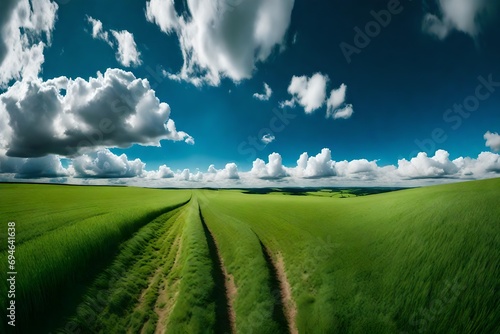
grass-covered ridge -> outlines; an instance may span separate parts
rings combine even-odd
[[[19,224],[18,270],[37,279],[20,282],[18,287],[34,312],[45,308],[44,287],[57,286],[63,293],[71,282],[58,281],[57,275],[35,276],[37,263],[52,268],[46,273],[60,273],[60,277],[83,282],[82,290],[71,314],[62,314],[52,329],[76,326],[84,332],[179,333],[185,332],[298,333],[495,333],[500,322],[499,290],[500,264],[500,179],[487,180],[404,190],[367,196],[348,196],[349,192],[324,191],[317,193],[309,190],[299,196],[284,193],[253,194],[236,190],[155,190],[124,188],[26,186],[27,193],[18,185],[0,186],[0,191],[8,188],[11,198],[26,196],[27,202],[44,210],[44,216],[34,215],[37,233],[30,232],[33,223],[20,201],[17,210],[10,207],[17,201],[2,201],[2,220],[13,215]],[[67,188],[72,195],[87,199],[79,203],[86,216],[78,218],[77,206],[73,202],[47,208],[37,203],[43,199],[68,198]],[[77,275],[99,258],[98,254],[108,254],[103,266],[84,280]],[[87,254],[82,247],[88,244],[93,251]],[[52,266],[64,262],[64,270]],[[67,242],[78,235],[78,242]],[[5,262],[3,250],[0,259]]]

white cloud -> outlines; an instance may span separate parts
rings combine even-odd
[[[179,22],[174,6],[174,0],[153,0],[146,2],[146,17],[148,21],[154,23],[160,27],[161,31],[168,34],[172,32],[174,29],[178,28]]]
[[[240,179],[237,165],[234,163],[229,163],[227,164],[226,164],[224,169],[220,170],[217,170],[214,165],[210,165],[207,171],[207,178],[212,181],[225,180],[236,180]]]
[[[297,162],[297,166],[295,170],[295,175],[300,177],[307,178],[321,178],[328,177],[336,175],[335,163],[331,160],[331,153],[330,149],[324,148],[320,153],[315,156],[309,157],[307,153],[305,152],[300,156]]]
[[[131,73],[116,69],[108,69],[104,74],[98,73],[97,78],[91,78],[87,81],[81,78],[72,79],[61,77],[46,81],[36,80],[29,82],[17,82],[4,93],[0,95],[0,121],[1,130],[0,137],[0,148],[6,149],[9,156],[26,157],[36,157],[52,154],[71,156],[80,154],[85,151],[92,151],[100,147],[127,147],[135,144],[159,146],[162,139],[194,143],[193,138],[183,131],[177,131],[174,122],[170,118],[170,108],[168,104],[159,101],[147,80],[137,78]]]
[[[33,179],[31,178],[58,177],[68,175],[68,171],[63,167],[59,158],[53,155],[37,158],[19,158],[6,156],[4,151],[0,149],[0,174],[12,174],[16,178]]]
[[[347,87],[344,83],[339,88],[331,91],[330,96],[327,101],[327,111],[326,116],[327,118],[331,117],[334,119],[347,119],[351,117],[353,113],[353,108],[352,104],[345,104]]]
[[[306,113],[311,113],[324,105],[326,96],[326,87],[329,77],[320,73],[315,73],[312,77],[308,78],[307,76],[293,76],[287,92],[292,95],[292,99],[281,103],[287,106],[291,106],[297,103],[303,107]]]
[[[335,110],[331,116],[334,119],[348,119],[352,116],[354,112],[352,104],[346,104],[346,105],[342,107]]]
[[[109,38],[109,33],[103,29],[103,25],[101,21],[94,18],[90,16],[86,16],[87,20],[92,26],[92,36],[94,39],[98,39],[102,40],[106,42],[113,48],[113,44]]]
[[[6,88],[8,84],[11,80],[31,80],[37,78],[44,60],[43,52],[45,47],[51,44],[51,38],[57,16],[58,5],[54,2],[47,0],[27,1],[29,0],[2,0],[0,7],[0,88]]]
[[[327,101],[327,115],[333,114],[335,110],[336,109],[343,104],[344,104],[346,97],[346,90],[347,88],[345,84],[341,84],[341,86],[337,89],[332,90],[330,94],[330,96]]]
[[[203,173],[199,171],[198,171],[195,173],[191,173],[189,169],[185,169],[181,172],[177,173],[176,178],[181,181],[188,181],[195,182],[199,182],[203,180]]]
[[[162,31],[168,34],[175,33],[179,41],[184,61],[183,65],[179,73],[170,75],[171,79],[188,81],[196,85],[208,84],[218,86],[222,77],[226,77],[237,82],[251,77],[257,63],[266,61],[273,50],[283,45],[286,32],[290,23],[291,14],[294,4],[294,0],[271,0],[237,1],[217,0],[212,1],[192,0],[186,2],[186,12],[178,15],[175,10],[172,0],[152,0],[146,3],[146,16],[147,20],[158,25]]]
[[[254,92],[253,97],[261,101],[268,101],[272,95],[272,90],[268,84],[266,83],[264,83],[264,93],[255,93]]]
[[[101,21],[87,15],[87,20],[92,26],[92,37],[106,42],[111,48],[116,49],[116,58],[119,63],[126,67],[142,65],[142,61],[140,58],[141,53],[138,51],[136,42],[135,42],[133,34],[125,30],[119,31],[109,30],[116,41],[116,43],[111,40],[108,31],[104,30],[103,25]]]
[[[282,159],[280,154],[276,153],[273,153],[268,156],[269,162],[266,164],[262,159],[257,159],[253,162],[253,166],[250,172],[254,176],[260,179],[280,179],[289,176],[282,164]]]
[[[309,114],[320,108],[326,103],[327,109],[326,114],[326,118],[341,119],[347,119],[351,117],[354,111],[352,104],[345,104],[347,87],[344,83],[338,88],[331,91],[330,96],[326,100],[326,90],[329,79],[327,75],[316,73],[312,77],[302,76],[293,76],[288,89],[288,93],[292,95],[290,100],[281,101],[279,104],[281,108],[289,107],[292,108],[298,104],[303,107],[306,113]]]
[[[488,131],[484,134],[484,138],[486,141],[485,145],[489,147],[494,151],[500,151],[500,135],[497,133],[492,133]]]
[[[449,152],[442,150],[438,150],[433,157],[428,157],[425,152],[418,153],[418,155],[409,161],[405,159],[398,160],[398,167],[397,171],[400,176],[407,178],[431,178],[452,177],[456,177],[459,170],[457,166],[453,162],[449,160]]]
[[[52,155],[41,158],[14,158],[5,156],[5,152],[0,151],[0,179],[5,181],[28,179],[32,182],[64,182],[74,184],[124,184],[151,187],[205,187],[224,188],[231,187],[308,186],[312,187],[343,186],[418,186],[466,180],[500,177],[500,155],[492,152],[481,152],[477,158],[461,157],[451,161],[448,152],[439,149],[432,158],[421,152],[409,161],[403,159],[398,162],[398,166],[391,165],[379,166],[376,161],[361,159],[337,161],[332,160],[330,149],[325,148],[315,156],[310,156],[305,152],[299,158],[295,167],[284,167],[280,154],[272,153],[267,164],[262,159],[256,159],[250,171],[240,172],[235,163],[228,163],[220,170],[211,164],[206,172],[192,172],[188,169],[174,171],[165,165],[160,166],[158,170],[147,171],[144,163],[138,159],[130,161],[125,154],[118,156],[107,150],[100,150],[94,153],[71,159],[68,169],[62,167],[60,157]]]
[[[482,27],[490,22],[492,16],[497,14],[496,12],[499,6],[498,1],[484,0],[437,0],[440,11],[438,15],[427,13],[424,17],[422,25],[423,31],[427,33],[435,36],[440,39],[446,38],[450,32],[456,30],[468,34],[475,39],[481,31]]]
[[[128,67],[133,66],[137,66],[142,64],[140,57],[140,53],[137,49],[137,46],[133,34],[125,30],[120,31],[110,30],[118,43],[118,50],[116,56],[120,63],[124,66]]]
[[[262,142],[267,145],[268,144],[272,143],[275,139],[275,136],[270,134],[265,134],[261,139]]]
[[[175,175],[173,171],[168,166],[164,165],[161,165],[158,170],[155,174],[156,177],[159,178],[173,178]]]
[[[89,155],[83,155],[72,160],[72,164],[70,168],[71,173],[76,177],[95,178],[128,178],[140,176],[143,176],[145,165],[139,158],[130,162],[125,154],[118,156],[114,154],[107,149],[97,151],[95,154]]]

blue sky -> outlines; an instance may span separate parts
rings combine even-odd
[[[159,0],[139,1],[16,1],[8,0],[0,20],[4,51],[0,46],[0,117],[0,176],[3,180],[36,179],[68,183],[116,182],[145,185],[199,186],[218,181],[221,185],[250,186],[257,185],[418,184],[499,176],[500,162],[497,152],[500,148],[500,58],[498,5],[486,0],[465,4],[459,0],[402,1],[360,1],[220,0],[212,2]],[[96,134],[103,118],[125,103],[130,110],[119,118],[112,118],[113,134]],[[88,136],[99,139],[87,145],[77,145]],[[305,151],[304,165],[297,161]]]

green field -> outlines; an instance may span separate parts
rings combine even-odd
[[[233,190],[172,190],[108,187],[0,184],[0,265],[2,276],[8,271],[7,222],[16,222],[16,328],[7,326],[8,317],[2,316],[2,333],[298,333],[500,333],[500,179],[493,179],[373,194],[357,190],[306,190],[299,194],[286,191],[256,192]],[[2,308],[7,309],[7,285],[0,285]]]

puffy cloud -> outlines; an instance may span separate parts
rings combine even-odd
[[[0,133],[0,144],[7,149],[7,155],[21,157],[37,157],[52,154],[72,156],[101,147],[127,147],[135,144],[159,146],[160,140],[165,139],[193,143],[193,138],[184,132],[176,130],[175,123],[170,118],[170,107],[165,103],[159,101],[147,80],[138,79],[131,73],[116,69],[108,69],[103,76],[100,72],[96,78],[91,78],[87,81],[81,78],[73,79],[62,77],[46,81],[35,80],[31,82],[17,82],[4,93],[0,95],[0,120],[0,128],[5,127],[7,131]]]
[[[262,142],[267,145],[268,144],[272,143],[275,139],[275,136],[270,134],[265,134],[261,139]]]
[[[94,18],[90,16],[86,16],[87,22],[91,24],[92,26],[92,31],[91,33],[93,38],[102,40],[106,42],[112,47],[113,45],[109,38],[109,33],[103,29],[103,25],[101,21]]]
[[[500,155],[490,152],[483,152],[479,154],[477,159],[473,159],[468,157],[455,159],[453,162],[460,170],[460,176],[463,177],[478,179],[490,177],[498,177],[500,174]]]
[[[331,153],[330,149],[324,148],[320,153],[315,156],[309,157],[307,153],[305,152],[301,154],[297,162],[297,167],[295,171],[296,176],[307,178],[321,178],[328,177],[336,175],[335,163],[331,160]]]
[[[94,178],[129,178],[139,176],[143,176],[145,165],[139,158],[130,162],[125,154],[118,156],[114,154],[107,149],[97,151],[94,155],[83,155],[72,160],[71,172],[77,177]]]
[[[442,150],[438,150],[433,157],[428,157],[425,152],[421,152],[414,158],[409,161],[405,159],[398,160],[398,167],[397,171],[400,176],[407,178],[433,178],[452,177],[456,177],[459,170],[457,166],[453,162],[449,160],[449,152]]]
[[[59,158],[53,155],[37,158],[18,158],[5,156],[5,152],[0,151],[0,174],[15,174],[15,178],[21,178],[28,179],[50,177],[68,176],[68,171],[63,167]]]
[[[159,167],[158,174],[160,178],[172,178],[174,177],[174,173],[170,168],[165,165],[163,165]]]
[[[334,119],[347,119],[351,117],[353,113],[353,108],[352,104],[345,104],[347,86],[345,84],[341,84],[339,88],[331,91],[330,96],[327,101],[327,109],[326,118],[331,117]]]
[[[266,164],[262,159],[257,159],[253,162],[253,166],[250,172],[251,174],[260,179],[280,179],[289,176],[282,164],[282,158],[280,154],[276,153],[273,153],[268,156],[269,162]]]
[[[111,30],[112,35],[116,41],[116,43],[110,39],[108,31],[104,31],[103,25],[101,21],[89,16],[86,16],[88,23],[92,25],[92,37],[106,42],[111,48],[116,49],[116,60],[126,67],[142,65],[142,61],[140,58],[141,53],[137,50],[137,46],[133,34],[125,30],[119,31]]]
[[[238,169],[237,165],[234,163],[230,163],[226,164],[224,169],[220,170],[217,170],[214,165],[210,165],[207,172],[208,175],[210,180],[236,180],[240,178],[239,176]]]
[[[155,23],[163,32],[168,34],[170,33],[179,26],[179,20],[176,13],[174,5],[174,0],[152,0],[147,2],[146,3],[146,19],[150,22]]]
[[[332,90],[330,94],[330,96],[327,101],[327,115],[332,114],[333,114],[335,110],[343,104],[344,104],[346,97],[346,93],[347,87],[345,84],[341,84],[341,86],[337,89]]]
[[[147,171],[145,172],[145,176],[150,179],[170,179],[175,177],[175,173],[173,172],[171,168],[166,165],[161,165],[157,171]]]
[[[348,104],[340,108],[335,110],[331,116],[334,119],[349,119],[352,115],[354,113],[353,106],[352,104]]]
[[[486,144],[484,144],[494,151],[500,151],[500,135],[497,133],[492,133],[488,131],[484,135],[484,139],[486,140]]]
[[[0,151],[0,179],[7,181],[15,179],[39,179],[43,182],[63,182],[75,184],[125,184],[150,187],[204,187],[209,186],[219,188],[235,187],[302,186],[322,187],[331,186],[416,186],[464,180],[500,177],[500,155],[492,152],[482,152],[477,158],[461,157],[451,161],[448,152],[439,149],[432,158],[421,152],[410,161],[400,160],[397,165],[379,166],[377,162],[364,159],[337,161],[332,160],[331,151],[325,147],[317,156],[309,156],[306,152],[299,156],[296,167],[283,166],[281,156],[277,153],[270,154],[267,165],[262,159],[256,159],[251,170],[241,173],[235,163],[228,163],[220,170],[211,164],[206,172],[192,172],[188,169],[173,171],[165,165],[160,166],[158,170],[147,171],[144,163],[139,158],[130,162],[125,154],[118,156],[107,150],[100,150],[94,153],[71,159],[68,169],[62,167],[60,157],[52,155],[41,158],[14,158],[5,156],[4,152]]]
[[[50,45],[52,33],[57,16],[58,4],[49,0],[39,0],[35,1],[23,0],[2,0],[0,4],[0,88],[5,88],[12,79],[17,80],[22,79],[31,80],[37,77],[41,69],[44,59],[43,51],[46,46]]]
[[[347,119],[351,117],[354,111],[352,104],[345,104],[347,87],[344,83],[338,88],[331,91],[330,96],[326,100],[326,90],[329,79],[328,76],[316,72],[312,77],[302,76],[293,76],[290,84],[288,88],[288,93],[292,95],[292,99],[280,102],[280,108],[290,107],[293,108],[298,104],[302,106],[307,114],[311,113],[320,108],[326,103],[327,106],[326,117],[336,119]]]
[[[366,159],[356,159],[351,161],[341,161],[336,163],[335,165],[338,175],[338,176],[353,180],[375,180],[375,179],[388,176],[387,173],[391,173],[396,169],[392,166],[384,167],[379,167],[376,161],[369,161]]]
[[[65,169],[64,169],[59,158],[53,155],[43,157],[26,159],[24,163],[19,170],[16,176],[18,178],[30,178],[53,177],[66,176],[69,172]]]
[[[189,169],[185,169],[177,175],[178,176],[176,177],[182,181],[189,181],[198,182],[203,180],[203,173],[199,171],[198,171],[195,173],[191,173]]]
[[[288,101],[282,102],[282,106],[294,106],[296,102],[303,107],[306,113],[311,113],[324,105],[326,96],[326,88],[329,77],[320,73],[315,73],[312,77],[308,78],[307,76],[293,76],[287,92],[292,95],[292,99]]]
[[[497,14],[497,10],[499,6],[498,2],[487,0],[437,0],[440,11],[439,15],[427,13],[423,19],[422,28],[424,32],[435,36],[440,39],[446,38],[452,30],[456,30],[467,34],[474,38],[481,32],[482,26],[488,24],[493,16]]]
[[[179,41],[184,61],[183,65],[179,73],[170,75],[170,79],[185,80],[197,85],[208,84],[218,86],[222,77],[227,77],[234,81],[239,81],[250,78],[258,62],[264,62],[275,48],[283,45],[286,32],[290,23],[294,0],[262,0],[246,1],[238,0],[234,1],[220,0],[209,1],[197,0],[190,0],[185,3],[186,9],[184,13],[177,14],[172,0],[152,0],[146,3],[146,19],[159,26],[162,31],[168,34],[175,33]]]
[[[268,101],[272,95],[272,90],[268,84],[266,83],[264,83],[264,93],[255,93],[254,92],[253,97],[261,101]]]
[[[116,55],[117,59],[122,65],[127,67],[140,65],[142,62],[140,58],[140,53],[137,49],[137,46],[133,34],[125,30],[120,31],[110,30],[118,43],[118,49]]]

